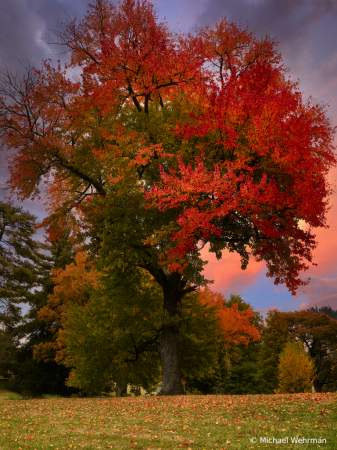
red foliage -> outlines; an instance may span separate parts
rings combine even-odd
[[[164,163],[160,173],[160,181],[154,185],[159,175],[147,177],[145,199],[156,209],[177,211],[176,219],[167,224],[165,241],[170,240],[169,250],[158,255],[159,262],[173,271],[183,272],[191,255],[208,242],[219,258],[223,249],[239,252],[245,268],[250,254],[267,263],[269,277],[275,277],[275,283],[285,283],[293,293],[302,282],[298,273],[306,268],[316,244],[311,228],[326,226],[325,218],[331,189],[326,178],[327,172],[336,162],[332,146],[334,132],[321,106],[303,102],[298,86],[287,79],[276,44],[268,38],[259,40],[246,30],[222,20],[212,28],[201,30],[194,36],[170,32],[165,24],[159,22],[152,4],[147,1],[124,0],[116,6],[103,0],[90,5],[88,14],[79,25],[72,21],[65,24],[59,35],[60,42],[71,51],[71,68],[81,67],[82,81],[72,81],[68,75],[68,68],[54,67],[46,60],[41,70],[29,70],[21,85],[10,75],[0,103],[0,123],[2,139],[12,152],[9,167],[11,172],[10,187],[22,199],[40,195],[42,179],[47,184],[46,201],[51,215],[43,222],[54,239],[64,227],[79,234],[88,231],[93,210],[89,199],[115,190],[123,200],[123,189],[118,186],[121,180],[137,177],[139,167],[142,174],[158,159]],[[173,151],[155,139],[145,126],[142,132],[120,120],[121,112],[133,109],[144,116],[143,123],[151,123],[151,104],[177,112],[168,121],[165,132],[182,144]],[[164,232],[150,233],[144,243],[158,249]],[[142,186],[137,178],[135,189]],[[180,120],[174,125],[176,115]]]

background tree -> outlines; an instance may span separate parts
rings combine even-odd
[[[9,378],[11,373],[15,373],[17,368],[17,361],[15,357],[16,349],[16,344],[12,334],[7,330],[0,329],[0,377]]]
[[[332,309],[331,306],[323,306],[318,308],[317,305],[316,307],[312,307],[307,310],[310,311],[315,312],[318,314],[322,314],[322,313],[326,314],[332,318],[336,320],[337,320],[337,310]]]
[[[240,253],[244,269],[251,255],[266,262],[269,276],[274,277],[276,284],[284,282],[293,293],[302,282],[298,276],[311,260],[315,242],[313,233],[298,226],[303,220],[312,228],[325,226],[327,199],[332,190],[326,180],[327,170],[336,163],[333,151],[333,130],[321,106],[304,102],[296,84],[287,79],[276,44],[267,37],[261,40],[223,18],[215,27],[199,30],[196,36],[175,34],[159,21],[151,3],[144,1],[125,0],[116,6],[104,0],[96,0],[82,22],[70,21],[64,24],[57,38],[71,53],[71,69],[82,69],[83,77],[75,82],[69,78],[67,68],[53,67],[46,61],[38,71],[29,69],[21,81],[9,70],[2,75],[0,123],[3,141],[13,153],[8,165],[12,175],[8,186],[22,198],[39,195],[39,184],[43,177],[49,186],[46,194],[51,213],[44,222],[53,238],[62,228],[70,229],[91,245],[91,253],[98,252],[106,267],[142,268],[149,272],[161,288],[164,309],[173,320],[163,325],[160,346],[163,375],[163,394],[183,394],[179,357],[179,334],[182,298],[208,282],[201,275],[203,264],[199,250],[207,244],[219,259],[224,249]]]
[[[266,326],[263,331],[259,356],[260,373],[259,380],[264,393],[272,393],[277,386],[277,379],[275,371],[279,363],[280,355],[288,339],[295,341],[300,340],[304,343],[309,355],[314,362],[317,375],[313,382],[316,392],[321,392],[324,385],[328,383],[334,383],[337,379],[337,373],[333,355],[337,345],[337,327],[336,329],[337,322],[326,314],[318,314],[313,311],[280,312],[276,310],[268,312],[266,319]]]
[[[337,321],[323,313],[319,314],[313,311],[303,311],[281,313],[287,322],[289,331],[295,338],[303,341],[311,358],[314,359],[317,376],[314,381],[315,392],[321,392],[323,385],[328,382],[333,382],[337,381],[337,369],[333,359],[329,356],[333,351],[337,350]]]
[[[315,375],[315,364],[306,351],[303,345],[303,342],[299,340],[297,341],[289,340],[280,355],[280,360],[278,368],[278,378],[279,382],[278,389],[274,392],[279,393],[299,393],[312,392],[312,386]]]
[[[230,354],[231,358],[230,375],[222,387],[221,392],[225,394],[237,395],[250,394],[257,394],[262,393],[262,388],[259,379],[259,352],[261,348],[261,339],[257,340],[252,339],[247,343],[238,345],[234,352]],[[239,312],[251,308],[250,304],[242,300],[241,296],[231,295],[229,300],[226,302],[226,306],[230,308],[235,302],[238,306]],[[263,336],[263,317],[258,313],[253,311],[254,316],[249,319],[250,324],[256,328],[261,336]]]
[[[13,321],[15,315],[18,321],[20,317],[20,309],[19,304],[28,302],[34,288],[39,285],[42,271],[48,267],[48,258],[42,251],[47,249],[45,244],[34,240],[36,221],[36,217],[25,211],[21,207],[17,207],[10,203],[0,202],[0,319],[3,323],[9,320]],[[12,327],[8,322],[5,326]],[[2,313],[7,309],[7,314]]]
[[[69,375],[69,369],[62,365],[57,364],[54,360],[44,361],[34,359],[33,355],[34,347],[42,343],[46,345],[51,341],[53,341],[54,335],[50,330],[49,326],[39,320],[38,315],[38,311],[42,308],[47,305],[48,296],[53,293],[54,285],[50,272],[51,268],[57,269],[63,267],[67,264],[71,263],[74,257],[68,237],[64,236],[48,245],[48,252],[50,256],[50,261],[48,269],[44,273],[40,280],[40,288],[31,293],[29,300],[30,308],[26,315],[20,319],[21,321],[17,328],[17,332],[20,337],[21,341],[16,343],[16,348],[15,355],[16,361],[15,378],[11,383],[11,389],[18,392],[36,395],[49,394],[69,395],[77,390],[66,387],[65,382]]]
[[[267,313],[265,320],[266,324],[263,328],[263,331],[261,339],[261,345],[259,351],[259,364],[258,382],[261,388],[262,393],[273,394],[278,385],[278,381],[277,368],[279,364],[280,355],[286,344],[290,336],[288,325],[286,320],[283,314],[276,310],[272,310]]]
[[[51,269],[51,277],[54,287],[52,293],[48,294],[48,299],[45,305],[37,311],[38,318],[40,322],[44,322],[48,327],[49,332],[52,337],[51,339],[42,341],[34,346],[34,358],[39,361],[57,361],[62,359],[62,350],[63,346],[59,334],[62,327],[63,316],[67,314],[67,306],[73,303],[84,305],[90,300],[90,288],[97,285],[98,279],[98,273],[93,264],[88,262],[86,258],[86,254],[80,252],[75,256],[74,261],[64,267]]]
[[[158,348],[162,325],[165,320],[165,313],[159,306],[161,302],[161,297],[153,282],[145,272],[136,269],[127,273],[114,270],[114,275],[104,273],[95,289],[90,291],[90,299],[85,304],[76,302],[68,302],[62,318],[63,329],[59,333],[63,348],[57,359],[72,368],[67,384],[79,388],[83,391],[89,393],[100,391],[111,380],[116,383],[116,390],[126,390],[127,385],[140,386],[149,391],[160,379],[161,375]]]
[[[259,330],[251,322],[255,315],[248,304],[246,309],[242,307],[242,299],[232,295],[230,301],[226,301],[222,294],[217,293],[206,287],[195,294],[190,294],[183,300],[183,324],[180,337],[180,353],[182,357],[183,377],[186,382],[186,388],[190,391],[197,391],[206,394],[220,391],[231,372],[231,360],[238,358],[238,351],[239,347],[248,345],[249,342],[256,341],[260,338]],[[196,297],[197,301],[189,304],[187,300]],[[186,356],[190,362],[187,366],[185,360]],[[190,326],[184,325],[185,320]],[[192,344],[187,340],[192,339]]]

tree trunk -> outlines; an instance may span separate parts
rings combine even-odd
[[[179,305],[181,304],[182,292],[182,288],[181,275],[174,273],[169,277],[167,285],[163,288],[164,300],[164,309],[168,312],[170,317],[175,317],[175,320],[167,324],[163,324],[161,342],[159,348],[159,352],[161,357],[163,377],[163,383],[162,388],[158,395],[184,395],[185,393],[181,378],[181,374],[179,354],[179,322],[176,317],[179,312]]]
[[[116,394],[116,397],[123,397],[123,395],[127,393],[127,383],[123,381],[121,382],[116,382],[115,390]]]
[[[315,380],[314,379],[313,386],[316,393],[321,393],[322,391],[322,385],[319,381]]]
[[[179,322],[172,322],[163,326],[161,342],[159,350],[162,362],[163,382],[162,388],[158,395],[183,395],[185,394],[181,379],[181,374],[179,356]]]

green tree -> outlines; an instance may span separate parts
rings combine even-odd
[[[13,316],[16,304],[16,314],[18,321],[20,317],[20,310],[17,305],[28,302],[34,289],[40,285],[40,280],[43,272],[48,266],[48,257],[42,252],[46,250],[46,245],[34,239],[36,223],[36,217],[19,207],[15,206],[11,203],[0,202],[0,320],[3,322],[9,319],[3,312],[10,304],[11,312],[11,320],[13,320]]]
[[[125,390],[128,383],[149,390],[158,381],[161,375],[158,348],[161,334],[162,324],[165,320],[165,313],[162,309],[160,292],[149,276],[142,270],[136,269],[127,272],[111,269],[103,272],[96,289],[88,289],[88,300],[81,304],[75,301],[68,301],[62,319],[63,328],[59,334],[63,349],[59,359],[72,369],[67,385],[74,386],[87,393],[92,393],[101,390],[109,381],[113,380],[121,390]]]
[[[9,377],[9,373],[16,373],[18,363],[16,357],[16,344],[15,339],[12,334],[8,330],[0,329],[0,376],[5,377]]]
[[[266,324],[263,328],[263,333],[261,339],[261,344],[259,350],[259,363],[258,382],[261,389],[262,393],[273,394],[278,385],[277,367],[278,367],[280,355],[286,344],[289,338],[289,330],[287,322],[283,314],[276,310],[272,310],[268,312],[265,320]]]
[[[289,339],[281,353],[279,359],[279,364],[277,370],[278,381],[279,383],[276,393],[303,393],[312,391],[312,385],[315,378],[315,364],[314,362],[305,349],[302,340],[295,341]]]
[[[193,310],[203,309],[197,314],[200,322],[199,327],[192,323],[189,331],[194,333],[195,338],[204,345],[205,350],[209,347],[213,349],[213,354],[209,356],[207,361],[201,363],[201,345],[199,351],[194,352],[194,368],[187,373],[186,379],[186,388],[190,391],[198,391],[205,394],[223,391],[229,382],[228,378],[232,376],[234,364],[239,360],[241,351],[259,340],[260,336],[259,330],[260,326],[260,320],[257,314],[253,312],[251,306],[242,300],[240,296],[231,295],[230,300],[226,300],[222,295],[207,288],[195,294],[191,294],[187,297],[199,297],[199,301],[188,311],[191,319],[196,320]],[[203,374],[198,373],[196,369],[200,364],[203,369]],[[186,344],[186,353],[190,351],[190,346]],[[185,310],[185,301],[183,305]]]
[[[179,338],[179,351],[182,367],[182,377],[185,383],[185,389],[189,392],[199,392],[203,394],[209,394],[214,393],[228,376],[230,363],[229,354],[228,343],[221,327],[216,307],[200,301],[200,293],[191,293],[184,298],[183,304],[181,330]]]

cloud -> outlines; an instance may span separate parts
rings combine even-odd
[[[248,22],[250,27],[256,28],[259,33],[264,33],[269,30],[285,43],[304,38],[308,36],[308,31],[318,22],[328,15],[337,15],[337,0],[262,0],[256,1],[238,0],[234,1],[228,0],[211,0],[204,3],[204,7],[198,18],[198,23],[200,26],[209,25],[217,22],[220,16],[226,15],[230,21],[235,21]]]
[[[308,94],[312,95],[314,99],[318,99],[331,106],[326,112],[331,121],[337,117],[337,102],[335,102],[337,90],[337,52],[334,52],[326,56],[326,58],[318,64],[314,65],[310,68],[310,75],[302,77],[305,86],[305,90]],[[336,42],[337,40],[337,34],[336,36]]]
[[[318,307],[325,306],[330,306],[334,309],[337,309],[337,277],[327,278],[322,277],[314,275],[308,285],[299,288],[297,297],[298,301],[303,301],[300,305],[300,309],[307,309],[311,307],[318,306]]]
[[[244,26],[248,25],[250,30],[255,30],[258,36],[269,34],[275,37],[280,43],[282,54],[288,66],[292,67],[292,73],[297,79],[299,73],[305,73],[307,67],[314,64],[311,53],[311,32],[328,18],[337,16],[337,0],[259,0],[255,1],[243,0],[209,0],[199,5],[199,13],[196,21],[198,26],[212,25],[217,22],[221,16],[226,16],[230,21],[239,22]],[[329,45],[325,46],[321,45],[319,51],[327,54],[331,52]],[[328,28],[336,28],[334,19],[331,24],[325,24],[321,34]]]
[[[316,301],[323,297],[329,296],[333,294],[337,293],[337,277],[331,278],[327,278],[316,276],[311,276],[311,282],[307,285],[299,288],[299,294],[304,295],[311,300]]]
[[[219,291],[226,297],[228,297],[232,294],[238,294],[245,288],[256,283],[257,277],[261,271],[265,270],[265,265],[262,263],[258,263],[252,259],[249,264],[246,270],[241,270],[240,255],[232,253],[223,250],[222,259],[218,261],[213,253],[209,253],[207,249],[202,250],[202,258],[208,261],[203,273],[206,278],[214,280],[214,284],[211,286],[212,290]]]
[[[47,44],[47,35],[49,29],[56,29],[58,22],[65,19],[65,10],[71,17],[76,16],[80,19],[85,12],[88,0],[78,0],[69,2],[64,0],[0,0],[0,8],[1,12],[0,19],[0,62],[12,65],[18,65],[18,61],[24,62],[28,59],[38,64],[42,58],[47,58],[58,53],[58,49]],[[63,55],[58,59],[66,59]]]
[[[337,293],[330,295],[314,301],[312,300],[307,303],[302,303],[300,306],[300,310],[304,309],[308,309],[312,307],[316,307],[317,306],[319,308],[325,306],[330,306],[332,309],[337,310]]]

